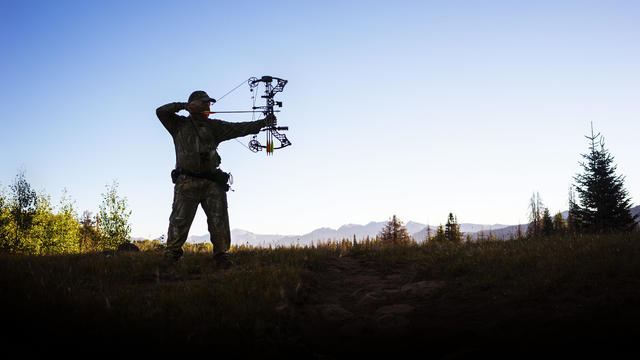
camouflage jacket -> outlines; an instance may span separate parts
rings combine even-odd
[[[223,141],[259,132],[267,123],[263,120],[248,122],[241,122],[233,123],[215,119],[198,120],[188,117],[177,115],[178,111],[185,109],[186,103],[174,102],[159,107],[156,112],[158,118],[173,137],[176,155],[176,166],[188,171],[198,173],[213,173],[220,164],[221,160],[217,152],[217,145]]]

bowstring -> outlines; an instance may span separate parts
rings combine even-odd
[[[225,97],[236,90],[247,82],[249,80],[243,80],[243,81],[231,90],[226,93],[222,96],[217,99],[216,102],[218,102]],[[242,142],[236,138],[234,138],[234,140],[246,148],[250,150],[251,150],[249,147]],[[254,120],[255,118],[255,113],[252,114],[253,118]],[[254,106],[255,104],[255,96],[254,98]]]
[[[244,84],[248,80],[243,80],[242,82],[231,90],[226,93],[221,97],[220,97],[215,101],[217,102],[228,95],[229,94],[237,89]]]

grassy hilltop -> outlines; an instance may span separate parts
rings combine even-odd
[[[9,344],[58,345],[71,344],[180,346],[184,349],[212,348],[240,353],[271,354],[298,354],[313,358],[329,358],[358,353],[380,354],[390,350],[391,354],[412,350],[426,356],[455,358],[478,353],[507,355],[516,350],[520,357],[559,349],[572,354],[599,351],[610,353],[626,349],[640,332],[640,234],[545,238],[469,243],[433,242],[421,245],[383,246],[374,242],[355,244],[348,240],[311,247],[271,248],[234,247],[232,257],[237,266],[227,270],[214,269],[206,252],[187,253],[174,269],[165,273],[157,268],[162,254],[154,252],[52,256],[0,255],[0,286],[4,327],[10,331],[3,339]]]

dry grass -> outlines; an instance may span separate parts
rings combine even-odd
[[[631,319],[637,319],[640,299],[640,235],[636,234],[554,238],[475,243],[437,243],[401,246],[382,246],[375,242],[355,244],[351,241],[332,242],[313,247],[271,248],[235,247],[231,253],[236,266],[228,270],[216,270],[211,263],[209,252],[187,253],[172,271],[165,273],[157,268],[162,255],[157,252],[124,253],[108,256],[99,253],[63,256],[0,255],[0,288],[5,326],[13,330],[9,341],[46,342],[55,343],[79,338],[98,344],[124,343],[139,344],[188,344],[193,345],[222,344],[231,349],[291,350],[298,346],[305,349],[297,332],[304,322],[297,309],[313,299],[315,289],[332,260],[346,256],[365,262],[382,273],[409,270],[416,274],[415,280],[444,280],[447,285],[435,301],[451,302],[448,307],[454,310],[458,302],[480,300],[487,294],[502,294],[504,301],[495,303],[512,315],[524,303],[536,300],[551,307],[568,308],[578,303],[598,311],[631,311]]]

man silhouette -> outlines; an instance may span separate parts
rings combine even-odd
[[[183,253],[182,246],[186,240],[198,206],[201,205],[207,217],[208,228],[213,246],[214,262],[219,267],[227,268],[233,264],[228,255],[231,240],[227,207],[228,174],[219,169],[221,159],[217,152],[218,144],[226,140],[258,133],[261,129],[274,123],[276,117],[270,116],[258,121],[233,123],[215,119],[209,119],[205,111],[210,111],[210,104],[216,101],[199,89],[190,95],[187,102],[174,102],[159,107],[156,111],[157,116],[173,138],[176,156],[176,167],[172,172],[172,179],[175,184],[172,211],[169,220],[167,243],[164,253],[163,266],[170,266],[180,259]],[[175,114],[182,110],[187,110],[190,115],[186,117]]]

